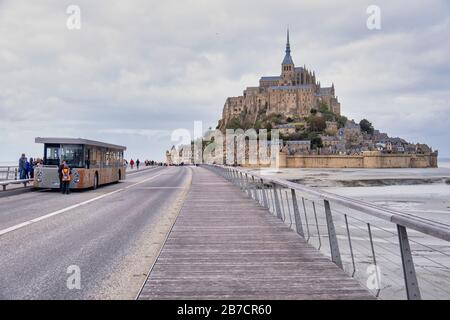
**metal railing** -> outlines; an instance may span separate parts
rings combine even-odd
[[[18,167],[19,166],[0,166],[0,181],[11,180],[16,180],[19,178]]]
[[[388,299],[450,299],[450,225],[405,213],[384,208],[358,200],[338,195],[284,180],[248,172],[239,168],[208,165],[206,167],[232,182],[248,195],[283,221],[309,243],[328,256],[339,267],[358,280],[377,297]]]

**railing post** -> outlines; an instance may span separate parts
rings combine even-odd
[[[277,216],[280,219],[282,219],[282,215],[280,205],[279,199],[277,191],[277,188],[276,184],[273,184],[273,190],[275,202],[275,208]]]
[[[239,172],[240,180],[240,186],[242,191],[246,192],[246,188],[242,172]]]
[[[236,184],[239,188],[241,187],[240,183],[239,174],[235,169],[234,173],[235,179],[235,186]]]
[[[398,235],[403,268],[404,277],[407,296],[407,300],[420,300],[421,296],[416,274],[413,260],[409,242],[406,227],[399,225],[397,225]]]
[[[251,198],[252,194],[249,181],[247,173],[245,173],[245,177],[246,191],[249,197],[250,196]]]
[[[263,179],[260,179],[262,191],[263,203],[263,204],[265,208],[269,208],[268,200],[267,198],[266,189],[264,187],[264,183]]]
[[[258,194],[258,189],[254,176],[252,176],[252,180],[254,187],[255,195],[255,199],[258,203],[262,203],[260,201],[259,192]]]
[[[305,223],[306,227],[307,235],[306,241],[309,242],[311,235],[310,229],[309,228],[309,224],[308,217],[306,209],[305,199],[306,198],[302,197],[302,201],[303,211],[305,215]]]
[[[304,238],[305,237],[302,224],[301,218],[298,206],[297,198],[296,197],[296,193],[294,189],[291,189],[293,206],[294,212],[294,218],[296,226],[296,230],[299,235]]]
[[[329,201],[328,200],[324,200],[325,212],[328,231],[329,240],[332,260],[336,265],[342,269],[343,269],[343,267],[338,243],[337,236],[335,228],[333,221],[330,205]]]

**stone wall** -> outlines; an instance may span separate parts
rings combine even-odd
[[[362,155],[356,155],[352,156],[344,155],[296,155],[290,156],[285,153],[281,152],[279,159],[279,167],[282,168],[438,168],[437,157],[438,157],[437,153],[409,155],[410,154],[381,154],[374,152],[368,152]]]

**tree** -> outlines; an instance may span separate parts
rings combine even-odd
[[[329,113],[330,111],[330,110],[328,106],[325,102],[321,102],[319,106],[319,111],[322,113]]]
[[[311,149],[316,149],[321,148],[323,147],[323,143],[321,137],[315,133],[311,133],[309,136],[309,138],[311,142]]]
[[[339,116],[337,119],[339,129],[340,128],[346,127],[345,126],[346,122],[347,124],[348,118],[344,116]]]
[[[323,132],[326,128],[326,121],[324,118],[315,116],[311,116],[313,117],[309,117],[307,121],[310,129],[310,131],[317,132]]]
[[[361,128],[362,131],[372,135],[374,132],[374,128],[371,122],[370,122],[366,119],[362,119],[359,124]]]
[[[242,126],[239,119],[240,118],[236,118],[236,117],[232,119],[227,126],[227,129],[234,129],[234,130],[238,129],[242,129]]]

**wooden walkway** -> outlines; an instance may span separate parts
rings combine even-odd
[[[279,220],[243,193],[234,185],[204,168],[196,167],[194,171],[192,186],[175,224],[142,290],[139,299],[373,299],[374,297],[355,280],[347,275],[327,258],[308,244]]]

